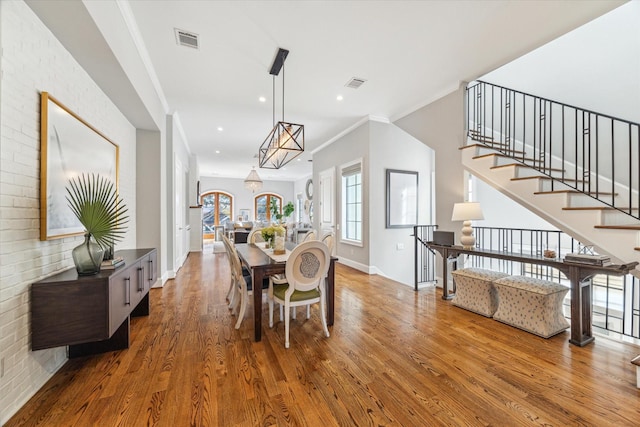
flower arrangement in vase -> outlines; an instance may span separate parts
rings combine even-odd
[[[84,242],[72,250],[72,254],[78,275],[88,275],[97,274],[100,270],[105,250],[113,246],[115,242],[121,240],[126,230],[124,224],[128,222],[127,209],[122,199],[117,193],[116,188],[110,180],[99,175],[83,175],[69,180],[69,184],[66,188],[68,205],[85,229]]]
[[[280,234],[284,235],[285,231],[285,227],[278,225],[270,226],[266,227],[261,230],[261,234],[263,238],[267,243],[266,247],[270,247],[273,248],[275,243],[275,238],[276,234]]]

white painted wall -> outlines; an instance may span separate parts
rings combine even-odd
[[[459,147],[463,145],[464,137],[464,111],[463,106],[464,88],[462,87],[456,91],[394,122],[399,127],[434,150],[435,158],[435,216],[432,221],[444,230],[453,230],[458,228],[458,223],[451,222],[451,216],[454,203],[464,201],[464,170],[461,163]]]
[[[358,159],[362,159],[362,178],[363,186],[362,190],[363,204],[363,247],[342,243],[340,236],[341,231],[336,228],[336,255],[342,262],[368,273],[370,264],[369,245],[370,222],[369,213],[370,187],[369,175],[370,149],[369,145],[370,129],[368,121],[326,147],[313,154],[313,171],[314,193],[314,205],[318,199],[317,192],[320,172],[336,166],[336,190],[335,194],[337,207],[336,216],[339,224],[341,216],[340,203],[342,198],[341,179],[341,166]],[[314,229],[319,229],[318,215],[314,215],[313,225]]]
[[[177,262],[174,266],[174,274],[181,267],[187,256],[189,251],[189,206],[188,193],[190,182],[190,169],[191,155],[184,135],[180,130],[179,120],[176,115],[167,115],[167,131],[172,133],[173,165],[172,197],[171,201],[175,214],[172,232],[176,238],[174,242],[174,258]],[[178,163],[180,166],[179,172],[182,176],[176,176]]]
[[[166,211],[166,180],[163,176],[161,166],[166,162],[166,143],[163,132],[152,131],[137,129],[136,157],[137,161],[136,171],[137,177],[136,181],[137,213],[137,242],[139,248],[156,248],[158,252],[157,275],[158,279],[153,286],[157,287],[162,286],[167,279],[167,253],[166,249],[167,235],[161,231],[166,229],[167,218]]]
[[[522,228],[548,230],[557,230],[557,228],[531,211],[519,204],[481,180],[476,178],[475,200],[481,204],[485,220],[473,221],[473,226],[511,228]],[[455,230],[457,239],[460,235],[460,230],[463,224],[459,223],[459,228]]]
[[[296,207],[296,211],[291,216],[297,219],[298,217],[297,213],[299,208],[301,213],[301,223],[310,223],[309,215],[305,212],[304,207],[305,201],[307,201],[306,188],[306,184],[308,180],[313,178],[313,175],[310,175],[294,182],[293,199],[294,204]],[[298,197],[301,197],[300,209],[298,203],[297,202]],[[315,182],[314,187],[315,189]]]
[[[463,85],[461,88],[438,100],[394,122],[400,128],[404,130],[434,150],[435,160],[435,216],[432,222],[438,225],[440,230],[460,230],[461,224],[450,221],[454,203],[465,201],[465,174],[462,165],[459,147],[463,145],[464,137],[464,99],[465,91]],[[438,254],[436,265],[436,275],[441,277],[441,258]]]
[[[627,3],[569,33],[562,36],[496,70],[481,77],[480,79],[539,96],[640,123],[640,1],[635,0]]]
[[[434,198],[431,189],[434,151],[395,125],[370,121],[370,195],[369,199],[370,235],[370,263],[373,271],[412,287],[414,280],[414,247],[413,228],[386,228],[386,169],[394,169],[418,172],[418,224],[431,224]],[[404,249],[399,249],[399,244]]]
[[[380,274],[407,285],[413,286],[414,277],[412,228],[386,228],[386,169],[417,171],[419,175],[419,212],[418,223],[423,224],[431,223],[433,202],[431,187],[432,183],[433,155],[431,149],[395,125],[376,121],[368,121],[314,154],[313,162],[314,174],[314,184],[319,182],[319,173],[334,166],[336,173],[336,222],[340,224],[342,216],[341,206],[342,194],[340,170],[343,165],[358,159],[362,159],[363,183],[363,247],[356,246],[342,242],[340,238],[340,230],[336,228],[336,254],[342,263],[372,274]],[[314,229],[319,227],[318,219],[314,217]]]
[[[0,358],[4,359],[5,372],[0,381],[0,424],[4,422],[38,390],[66,360],[65,347],[34,352],[30,350],[29,333],[29,286],[35,281],[72,266],[71,249],[80,243],[81,236],[41,242],[39,238],[39,188],[40,118],[39,91],[48,92],[120,146],[120,192],[128,207],[131,218],[125,240],[117,248],[136,247],[136,130],[84,70],[36,16],[25,3],[16,1],[1,1],[0,6],[0,46],[2,50],[0,88],[0,158]]]

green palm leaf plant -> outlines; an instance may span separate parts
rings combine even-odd
[[[95,174],[88,176],[83,175],[70,179],[67,188],[67,199],[69,206],[74,214],[85,228],[85,242],[86,250],[90,253],[90,242],[91,236],[104,251],[118,241],[122,240],[126,231],[126,224],[129,219],[126,206],[123,200],[118,194],[114,185],[109,179]],[[97,263],[95,257],[89,256],[97,271],[99,271],[99,264],[102,260],[102,252]],[[77,261],[76,266],[80,272]]]

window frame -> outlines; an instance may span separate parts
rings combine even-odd
[[[214,209],[214,222],[213,226],[221,226],[220,219],[220,195],[226,196],[230,199],[229,212],[229,220],[233,222],[233,214],[234,196],[227,192],[220,190],[213,190],[205,192],[200,195],[200,206],[205,207],[204,198],[210,195],[214,195],[214,203],[213,201]],[[203,219],[203,234],[211,234],[204,231],[205,224]]]
[[[340,238],[341,243],[347,244],[360,247],[364,247],[364,193],[364,186],[363,159],[361,158],[341,165],[339,169],[340,173],[341,203],[341,215]],[[359,204],[359,208],[360,216],[354,220],[360,226],[360,240],[347,237],[348,228],[347,224],[354,221],[349,221],[349,213],[347,208],[348,198],[347,183],[346,181],[349,177],[358,174],[360,175],[360,182],[355,186],[359,186],[359,193],[356,191],[359,196],[359,200],[354,203]],[[356,172],[349,174],[349,170],[355,168],[360,169]]]
[[[275,198],[279,200],[279,213],[282,214],[283,202],[283,197],[275,193],[262,193],[254,196],[254,216],[256,221],[265,221],[269,223],[276,220],[271,218],[271,212],[270,208],[271,204],[271,199]],[[266,196],[266,219],[260,219],[258,212],[258,199]]]

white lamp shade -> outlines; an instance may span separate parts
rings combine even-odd
[[[455,203],[454,206],[451,220],[454,221],[481,220],[485,219],[484,218],[479,202],[465,202],[463,203]]]

